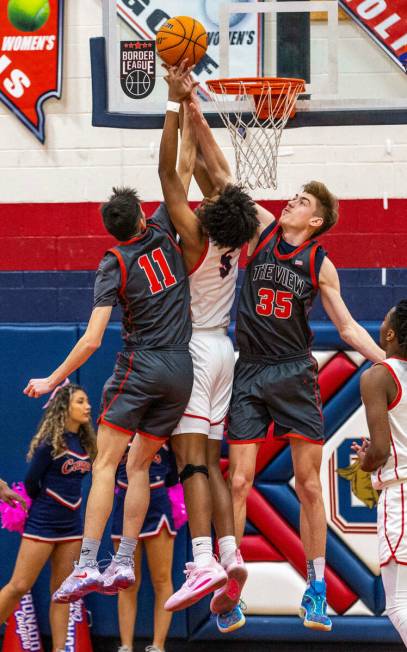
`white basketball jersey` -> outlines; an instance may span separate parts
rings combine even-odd
[[[396,358],[388,358],[382,364],[389,370],[393,377],[397,386],[397,393],[395,398],[388,407],[388,416],[391,434],[390,451],[389,457],[384,465],[383,465],[372,474],[372,484],[377,489],[381,489],[386,486],[407,481],[407,360],[403,360]]]
[[[209,240],[201,258],[190,273],[189,277],[191,300],[192,323],[194,328],[199,329],[227,327],[230,322],[230,312],[234,301],[238,269],[238,261],[241,249],[220,249]]]

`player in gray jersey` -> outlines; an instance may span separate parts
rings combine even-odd
[[[385,355],[366,331],[352,317],[342,299],[337,271],[316,239],[335,225],[338,218],[338,201],[321,182],[307,183],[287,204],[278,220],[262,206],[258,205],[259,228],[249,247],[247,268],[238,307],[237,336],[239,359],[236,366],[229,425],[229,440],[230,478],[234,508],[236,537],[240,539],[243,535],[246,518],[246,500],[253,483],[258,449],[266,437],[270,424],[274,422],[274,436],[290,441],[295,478],[296,491],[301,504],[300,533],[307,561],[307,586],[300,609],[306,627],[330,631],[333,624],[326,614],[325,555],[327,526],[319,474],[322,456],[323,422],[317,374],[317,364],[311,353],[311,331],[307,317],[318,291],[324,307],[345,342],[365,357],[375,362],[381,361]],[[214,154],[215,146],[210,129],[201,113],[192,107],[200,147],[213,180],[219,186],[230,183],[230,179]]]

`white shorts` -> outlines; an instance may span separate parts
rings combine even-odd
[[[206,330],[202,329],[194,329],[189,346],[194,366],[194,379],[192,393],[184,414],[172,435],[192,433],[197,434],[205,434],[211,439],[222,440],[225,420],[229,407],[232,391],[235,356],[232,342],[223,329]]]
[[[396,563],[407,564],[407,483],[400,483],[385,487],[381,493],[378,504],[378,526],[379,548],[379,559],[381,567],[387,564],[393,559]]]

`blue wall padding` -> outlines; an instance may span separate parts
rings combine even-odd
[[[327,562],[361,599],[371,611],[375,612],[376,604],[376,578],[358,558],[354,555],[349,550],[332,531],[328,529],[327,546]],[[255,486],[262,494],[293,527],[299,532],[300,504],[293,490],[285,484],[263,484],[256,481]]]
[[[24,272],[0,272],[0,303],[2,307],[0,322],[60,322],[67,321],[74,322],[87,321],[91,312],[93,299],[93,288],[95,273],[91,271],[28,271]],[[358,320],[374,320],[381,319],[393,304],[406,296],[407,280],[407,269],[387,269],[387,285],[383,287],[381,269],[338,269],[343,297],[353,316]],[[311,314],[313,320],[329,321],[318,298]],[[239,291],[243,281],[244,271],[240,269],[237,286],[238,290],[232,311],[232,319],[235,320]],[[114,319],[119,321],[119,313],[115,310]]]
[[[304,628],[300,619],[296,617],[272,616],[246,616],[246,626],[237,631],[228,634],[228,639],[250,641],[295,641],[305,643],[315,641],[327,644],[338,641],[348,641],[352,643],[364,642],[391,643],[400,643],[400,638],[397,632],[390,622],[387,617],[370,617],[356,616],[344,617],[332,616],[333,626],[332,631],[328,633]],[[192,635],[192,640],[224,640],[224,635],[218,632],[215,621],[212,617],[198,630]]]

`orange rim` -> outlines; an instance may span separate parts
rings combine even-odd
[[[256,77],[250,78],[228,78],[213,80],[207,80],[207,85],[211,91],[217,94],[222,94],[235,95],[239,93],[243,87],[246,94],[255,96],[259,96],[266,91],[271,88],[273,92],[286,94],[291,90],[295,90],[298,94],[306,91],[304,79],[290,78]]]

